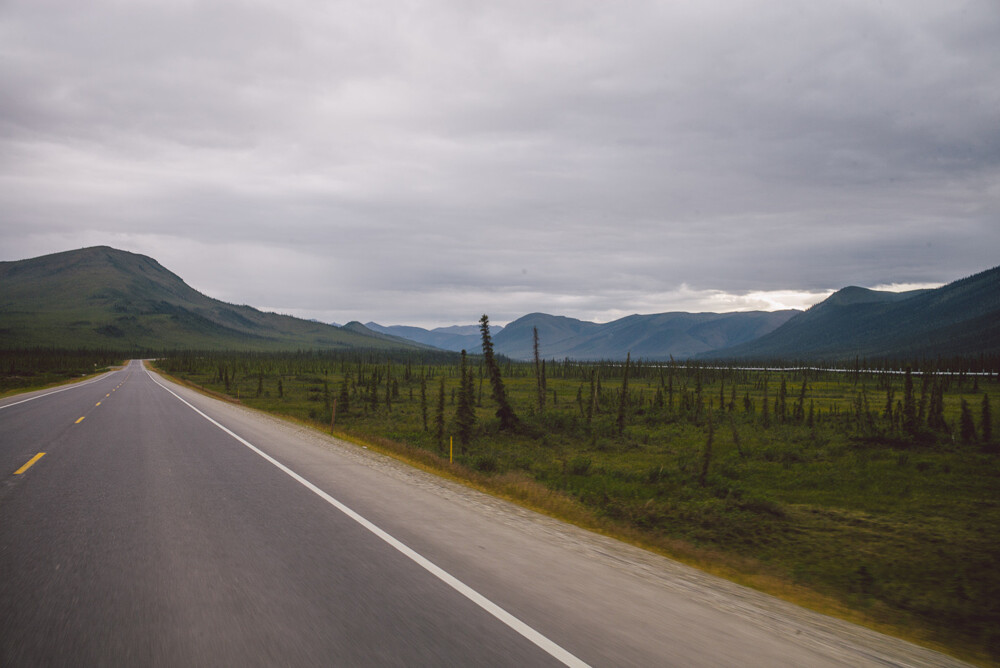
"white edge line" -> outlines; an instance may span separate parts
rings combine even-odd
[[[577,668],[589,668],[589,665],[464,583],[383,530],[295,472],[201,411],[160,382],[143,366],[144,370],[155,383],[221,430],[291,477],[433,575],[565,665]]]
[[[104,378],[106,374],[101,374],[100,376],[83,382],[75,383],[65,387],[42,394],[36,395],[23,400],[7,404],[0,406],[0,410],[8,408],[31,401],[49,396],[58,393],[88,385]],[[115,371],[107,372],[109,374],[116,373],[125,369],[127,365],[121,369]]]

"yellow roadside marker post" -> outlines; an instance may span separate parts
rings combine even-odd
[[[453,463],[453,437],[449,436],[449,464]]]

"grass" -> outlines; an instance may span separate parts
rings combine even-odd
[[[337,432],[430,469],[581,525],[634,542],[770,593],[986,664],[1000,659],[1000,492],[1000,461],[996,439],[984,440],[980,406],[985,395],[996,413],[1000,389],[995,378],[939,376],[925,388],[916,376],[910,402],[902,376],[807,372],[769,373],[677,366],[661,368],[639,364],[631,370],[623,430],[618,427],[623,368],[609,365],[550,364],[544,411],[537,406],[537,382],[531,365],[509,364],[503,379],[522,426],[513,432],[500,432],[486,383],[475,377],[477,426],[470,444],[455,444],[456,462],[449,466],[445,446],[453,427],[459,381],[457,362],[424,364],[415,359],[303,355],[182,355],[159,362],[162,370],[255,407],[329,430],[335,399]],[[975,438],[963,441],[959,427],[962,399],[974,407]],[[445,379],[444,444],[437,439],[435,422],[439,383]],[[934,389],[941,390],[943,426],[927,427]],[[426,390],[428,429],[423,429],[421,383]],[[781,380],[786,381],[784,419],[780,412]],[[913,406],[913,424],[907,423],[906,407]],[[806,394],[797,410],[803,380]]]
[[[123,358],[120,353],[110,351],[34,349],[36,350],[0,350],[0,398],[77,381],[107,371],[112,366],[122,364]]]

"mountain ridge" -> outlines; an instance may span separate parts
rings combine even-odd
[[[62,347],[128,349],[237,349],[260,350],[374,348],[419,348],[414,342],[388,339],[274,313],[262,312],[250,306],[225,303],[198,292],[152,258],[102,245],[16,261],[0,261],[0,346],[16,348],[31,347]]]
[[[837,361],[857,357],[916,357],[1000,354],[1000,267],[995,267],[935,289],[895,293],[874,291],[855,287],[844,288],[759,339],[736,346],[712,351],[701,357],[719,359],[805,359]]]
[[[496,353],[523,360],[533,358],[534,329],[538,327],[541,356],[550,359],[570,358],[585,361],[624,359],[627,353],[650,360],[665,360],[671,357],[685,358],[699,351],[747,340],[775,328],[798,311],[789,310],[774,312],[737,312],[720,314],[675,312],[647,315],[636,314],[607,323],[596,323],[563,316],[535,312],[523,316],[503,327],[490,326]],[[365,325],[375,331],[389,333],[456,351],[463,349],[476,352],[482,345],[477,325],[459,325],[431,330],[406,326],[384,326],[370,322]],[[464,332],[475,332],[461,335],[452,332]]]
[[[700,352],[753,339],[779,326],[799,311],[788,310],[771,312],[756,311],[721,313],[701,313],[671,312],[645,315],[635,314],[607,323],[596,323],[545,314],[528,314],[508,325],[494,340],[497,351],[516,359],[530,359],[533,355],[533,332],[538,327],[542,357],[586,361],[622,359],[629,353],[635,358],[656,361],[665,361],[671,358],[686,359]]]

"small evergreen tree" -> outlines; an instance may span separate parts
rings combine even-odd
[[[420,392],[420,407],[423,429],[424,432],[428,431],[428,415],[427,392],[427,384],[426,373],[421,373]]]
[[[533,342],[534,364],[536,379],[536,385],[538,408],[539,412],[544,412],[545,406],[546,392],[543,368],[539,348],[539,337],[537,327],[533,327]]]
[[[937,431],[946,431],[948,428],[944,416],[943,381],[939,378],[934,384],[932,389],[928,412],[927,426],[931,429]]]
[[[714,430],[712,416],[712,406],[710,400],[708,415],[708,433],[703,455],[702,468],[700,473],[699,482],[700,486],[704,487],[709,469],[712,456],[712,449]]]
[[[667,408],[668,412],[673,413],[674,405],[674,397],[673,374],[673,366],[671,364],[667,382]]]
[[[628,384],[630,364],[630,351],[627,355],[624,371],[618,413],[617,420],[618,434],[623,435],[628,409]]]
[[[992,440],[992,422],[991,411],[989,403],[989,396],[984,393],[981,408],[981,425],[983,440],[988,443]]]
[[[445,381],[442,375],[439,385],[439,392],[437,408],[435,418],[436,434],[435,432],[436,439],[439,449],[444,450],[445,414]]]
[[[484,313],[480,321],[484,362],[490,377],[492,388],[492,396],[498,407],[496,413],[500,421],[500,429],[504,430],[517,428],[518,419],[507,398],[500,370],[495,358],[492,341],[490,333],[488,316]]]
[[[768,385],[767,377],[765,376],[763,385],[762,416],[762,425],[766,430],[770,425],[768,393],[767,391]]]
[[[591,370],[590,379],[590,400],[588,404],[586,415],[588,427],[592,426],[592,421],[594,416],[597,411],[598,403],[598,392],[596,382],[597,374],[597,370]]]
[[[971,412],[968,402],[963,398],[961,401],[960,426],[960,432],[961,440],[965,443],[973,443],[976,439],[976,431]]]
[[[787,400],[787,387],[785,378],[782,378],[775,407],[775,417],[778,422],[783,424],[786,420],[787,416],[786,404]]]
[[[903,404],[903,428],[908,434],[912,435],[916,433],[917,429],[917,423],[916,418],[917,414],[911,369],[907,367],[905,374]]]
[[[924,424],[926,420],[932,378],[932,374],[924,372],[922,376],[921,383],[921,390],[917,413],[917,425]]]
[[[475,426],[474,397],[474,390],[472,372],[468,369],[466,352],[463,348],[461,352],[460,387],[456,412],[456,423],[459,441],[464,455],[467,450],[467,446],[471,443],[472,435]]]
[[[893,407],[894,405],[894,389],[890,384],[886,391],[886,402],[883,414],[883,419],[891,425],[894,421]]]
[[[337,401],[341,414],[347,414],[350,407],[350,395],[349,378],[345,375],[341,383]]]
[[[794,412],[794,418],[796,422],[801,423],[805,420],[805,407],[804,403],[807,391],[807,383],[805,379],[803,379],[802,385],[796,406]]]

